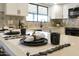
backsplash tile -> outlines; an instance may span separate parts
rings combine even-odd
[[[79,27],[79,18],[75,18],[73,19],[65,19],[63,20],[63,24],[65,24],[65,26],[70,27]]]

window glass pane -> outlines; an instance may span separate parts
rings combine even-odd
[[[27,21],[37,21],[37,14],[30,14],[30,12],[26,18]]]
[[[46,7],[38,6],[38,21],[47,22],[47,17],[48,19],[47,12],[47,8]]]
[[[28,4],[28,12],[33,13],[37,13],[37,5]]]
[[[47,17],[48,19],[47,15],[38,15],[38,21],[41,22],[47,22]]]
[[[38,14],[46,14],[47,16],[47,8],[45,7],[38,6]]]
[[[29,21],[33,21],[33,14],[28,14],[28,16],[26,16],[26,20]]]
[[[37,14],[34,14],[34,16],[33,21],[37,21]]]
[[[49,17],[45,15],[43,16],[44,22],[47,22],[48,18]]]
[[[37,5],[28,4],[28,9],[29,15],[26,17],[27,21],[37,21]]]

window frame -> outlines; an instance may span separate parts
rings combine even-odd
[[[32,3],[29,3],[29,4],[38,6],[37,7],[37,21],[32,20],[34,21],[28,21],[31,22],[41,22],[39,21],[38,21],[38,17],[39,13],[38,15],[39,10],[38,9],[39,5],[41,7],[47,8],[47,22],[49,22],[48,17],[48,7],[41,5],[36,4]],[[32,14],[30,12],[27,13]],[[42,15],[43,15],[43,14],[42,13]]]

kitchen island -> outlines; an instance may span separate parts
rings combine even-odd
[[[29,52],[30,54],[31,55],[36,54],[36,53],[44,51],[57,46],[58,45],[52,45],[50,42],[50,33],[46,32],[44,32],[46,36],[46,37],[48,40],[48,44],[43,46],[32,46],[34,47],[29,46],[25,46],[21,44],[20,45],[20,40],[21,38],[12,39],[6,40],[3,38],[4,34],[2,33],[0,33],[0,45],[2,45],[9,54],[13,56],[26,56],[26,53]],[[47,55],[48,56],[79,56],[79,50],[78,52],[79,48],[79,45],[78,47],[79,43],[79,37],[66,35],[61,34],[60,37],[60,45],[64,44],[69,43],[72,45],[70,46],[65,48],[52,53]]]

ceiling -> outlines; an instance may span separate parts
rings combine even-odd
[[[33,3],[35,4],[42,5],[48,7],[50,7],[55,4],[64,5],[73,4],[77,6],[79,6],[79,3]]]
[[[66,3],[36,3],[36,4],[45,6],[50,7],[55,4],[68,4]]]

